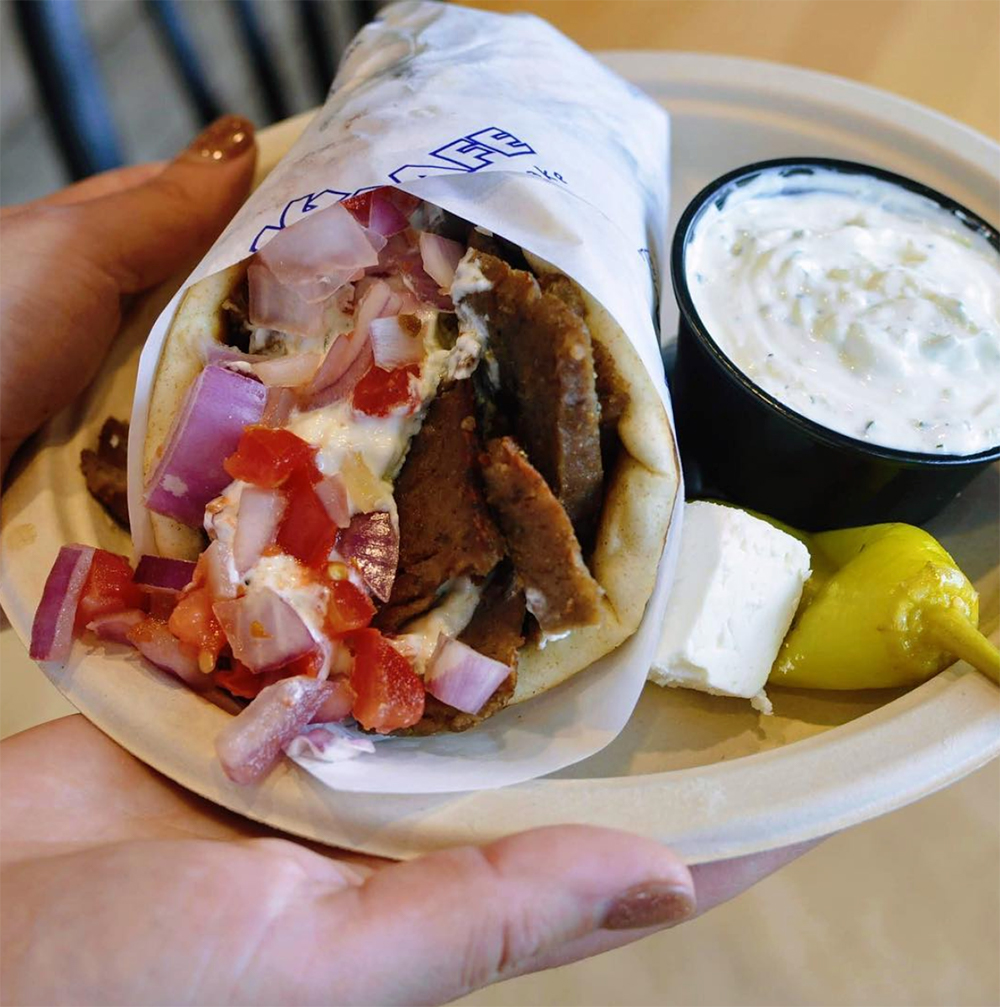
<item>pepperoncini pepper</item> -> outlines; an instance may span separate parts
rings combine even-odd
[[[770,674],[767,684],[839,690],[896,687],[920,683],[961,658],[1000,684],[1000,652],[978,629],[978,593],[942,546],[931,535],[914,526],[896,523],[806,535],[784,527],[809,547],[814,571],[804,590],[798,610]]]

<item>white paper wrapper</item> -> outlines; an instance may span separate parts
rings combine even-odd
[[[607,308],[632,340],[670,412],[655,328],[657,270],[666,223],[668,122],[662,109],[542,21],[530,16],[499,15],[426,2],[397,4],[361,32],[348,51],[327,103],[284,159],[246,203],[186,283],[185,287],[242,259],[308,213],[363,189],[391,183],[503,236],[571,276]],[[297,756],[300,766],[333,788],[365,792],[426,793],[495,788],[547,774],[600,751],[622,730],[637,702],[656,646],[679,541],[680,491],[655,589],[638,632],[617,650],[555,690],[496,715],[468,733],[380,742],[374,754],[331,764]],[[136,552],[152,551],[150,529],[140,503],[141,458],[149,396],[162,346],[181,294],[177,294],[152,331],[140,364],[130,442],[130,499]]]

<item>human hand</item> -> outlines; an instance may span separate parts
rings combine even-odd
[[[120,326],[122,299],[163,281],[200,251],[204,251],[232,216],[249,191],[256,155],[252,125],[238,116],[226,116],[213,124],[170,164],[140,165],[100,174],[36,202],[4,209],[0,222],[0,292],[2,296],[0,395],[0,474],[21,442],[75,397],[93,379]]]
[[[621,832],[578,826],[533,830],[481,847],[464,846],[401,863],[303,845],[276,835],[187,793],[127,754],[78,715],[33,729],[4,742],[0,767],[0,866],[3,888],[1,1001],[5,1003],[380,1003],[440,1003],[504,978],[574,961],[620,946],[694,915],[696,893],[700,912],[732,896],[800,853],[801,848],[689,870],[660,844]]]

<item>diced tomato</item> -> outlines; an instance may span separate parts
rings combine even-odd
[[[350,682],[357,694],[351,712],[364,728],[382,733],[415,725],[424,713],[425,695],[423,684],[408,661],[376,629],[361,629],[347,637],[355,658]]]
[[[370,219],[372,198],[376,189],[371,189],[340,200],[342,204],[362,226],[367,227]]]
[[[201,670],[210,671],[227,641],[223,630],[212,610],[213,600],[208,589],[202,586],[181,597],[169,618],[168,625],[169,631],[180,640],[197,648],[200,664],[208,665]]]
[[[78,603],[75,623],[77,632],[98,616],[128,609],[145,608],[145,597],[143,591],[133,580],[133,572],[128,562],[124,557],[98,548],[94,554],[90,571]]]
[[[352,404],[355,409],[368,415],[377,416],[386,416],[395,409],[404,405],[416,406],[419,401],[417,393],[410,381],[410,377],[419,374],[419,365],[412,364],[407,366],[384,372],[381,368],[372,367],[353,389]]]
[[[283,484],[293,472],[305,470],[314,483],[322,478],[315,465],[315,448],[289,431],[259,426],[250,426],[244,429],[236,452],[225,460],[224,467],[229,475],[264,488],[275,488]]]
[[[313,718],[312,723],[325,723],[341,721],[351,714],[353,705],[356,699],[356,693],[347,675],[330,677],[327,682],[334,687],[335,691],[325,699]]]
[[[231,669],[215,671],[213,675],[214,682],[235,696],[252,700],[262,689],[295,673],[286,668],[263,673],[255,673],[234,658]]]
[[[348,580],[333,581],[329,586],[331,595],[327,610],[326,626],[330,635],[336,636],[368,626],[375,614],[376,609],[369,596]]]
[[[323,654],[318,648],[291,662],[282,670],[291,675],[313,677],[318,677],[323,664]]]
[[[310,567],[319,567],[327,561],[336,540],[338,529],[315,491],[308,475],[299,469],[289,477],[284,487],[288,503],[277,533],[277,542],[283,551]]]

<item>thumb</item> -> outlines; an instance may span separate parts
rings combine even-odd
[[[79,203],[71,208],[81,233],[87,235],[88,257],[117,282],[121,294],[133,293],[163,281],[188,261],[194,252],[203,250],[221,231],[248,193],[257,156],[252,123],[239,116],[229,115],[216,120],[199,135],[192,144],[154,177],[129,189]]]
[[[503,978],[559,964],[620,945],[657,928],[681,921],[694,913],[694,887],[688,870],[672,852],[653,841],[611,830],[577,825],[528,831],[485,846],[454,849],[376,871],[361,884],[319,897],[320,919],[308,912],[298,919],[315,934],[337,934],[337,955],[326,958],[351,962],[350,977],[336,976],[339,1001],[366,1003],[441,1003]],[[332,988],[333,975],[310,976],[317,990]]]

